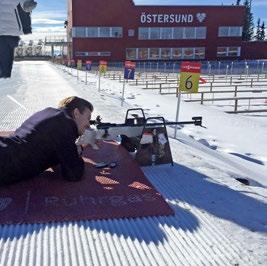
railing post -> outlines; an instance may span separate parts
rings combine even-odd
[[[234,112],[237,112],[238,103],[238,99],[235,99],[235,101]]]
[[[204,92],[201,92],[201,104],[203,104],[204,98]]]
[[[211,82],[210,85],[210,92],[212,92],[213,88],[213,82]]]
[[[235,85],[235,88],[234,97],[237,97],[237,85]]]
[[[251,89],[253,86],[253,78],[251,78]]]
[[[148,88],[148,81],[146,81],[146,88]]]

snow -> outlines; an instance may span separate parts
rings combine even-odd
[[[97,263],[101,253],[94,257],[93,251],[100,252],[98,246],[90,246],[90,254],[78,256],[90,256],[91,264],[103,264],[113,259],[116,265],[127,262],[134,263],[147,264],[153,259],[170,265],[174,262],[163,252],[172,254],[169,246],[180,234],[189,241],[189,246],[182,247],[190,253],[190,242],[195,252],[192,256],[191,261],[180,257],[180,263],[197,265],[196,256],[204,264],[238,263],[242,265],[267,264],[267,149],[267,124],[266,113],[248,114],[226,114],[224,109],[209,103],[203,105],[181,101],[179,121],[191,120],[192,116],[203,116],[203,127],[188,125],[179,127],[176,138],[174,138],[174,127],[168,127],[169,138],[174,162],[174,166],[165,165],[153,167],[144,167],[143,170],[150,180],[176,211],[176,222],[182,223],[180,228],[168,227],[168,221],[163,227],[166,243],[153,246],[150,241],[137,243],[119,235],[109,234],[104,227],[99,231],[92,227],[92,237],[101,239],[96,244],[108,242],[104,251],[108,259],[103,258]],[[59,99],[72,95],[83,97],[92,102],[95,108],[93,118],[100,114],[104,122],[123,123],[127,108],[143,108],[147,117],[152,116],[162,116],[169,121],[175,121],[177,102],[175,95],[160,95],[157,90],[146,90],[126,84],[123,107],[121,104],[121,99],[123,84],[106,78],[101,78],[101,90],[98,92],[98,76],[88,73],[88,84],[85,84],[85,73],[80,71],[78,80],[76,70],[71,70],[46,62],[15,62],[12,79],[0,79],[0,130],[12,130],[19,126],[29,115],[47,106],[56,106]],[[58,248],[66,255],[62,258],[51,251],[42,252],[44,264],[54,263],[56,259],[69,262],[73,252],[78,252],[73,245],[65,246],[64,237]],[[44,227],[41,237],[38,232],[32,236],[39,241],[47,241],[46,236],[53,230],[58,234],[58,227]],[[232,254],[221,254],[219,242],[233,245]],[[10,247],[6,245],[0,228],[0,254]],[[250,186],[245,186],[234,178],[247,178],[250,182]],[[138,255],[131,255],[132,244],[137,250],[143,256],[142,261]],[[155,257],[144,258],[145,253],[147,257],[151,249],[155,251]],[[192,232],[186,234],[182,232],[188,221],[191,225],[186,229]],[[124,246],[124,255],[120,254],[120,242],[128,244]],[[115,252],[109,245],[110,240],[117,246]],[[204,249],[206,241],[214,253]],[[68,238],[68,227],[61,228]],[[80,235],[80,245],[87,241]],[[240,258],[235,258],[234,252],[239,252]],[[155,238],[159,238],[158,234],[153,231]],[[196,249],[194,241],[199,241]],[[72,231],[80,230],[73,226]]]
[[[267,121],[266,116],[258,117],[249,116],[232,114],[228,114],[212,107],[206,106],[202,106],[198,103],[181,102],[179,121],[191,120],[192,116],[202,116],[204,128],[192,126],[185,126],[179,131],[178,138],[181,142],[186,144],[193,152],[201,155],[219,165],[224,165],[223,171],[229,171],[229,165],[240,175],[256,182],[258,186],[267,186],[267,147],[267,132]],[[177,106],[177,98],[173,95],[161,95],[157,91],[139,89],[139,87],[128,86],[125,90],[125,101],[123,109],[140,107],[144,109],[147,116],[161,116],[170,121],[175,121]],[[107,102],[111,101],[118,106],[120,106],[123,85],[117,81],[109,80],[101,78],[101,87],[100,96],[103,101]],[[90,80],[94,84],[98,83],[98,78],[93,75]],[[104,121],[112,119],[110,116],[103,116]],[[80,80],[85,80],[84,73],[79,76]],[[170,137],[174,135],[173,131],[169,129]],[[99,111],[102,116],[102,105]],[[78,75],[74,70],[72,75]],[[122,120],[115,122],[122,122]]]

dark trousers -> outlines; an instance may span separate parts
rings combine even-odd
[[[7,146],[5,138],[0,136],[0,187],[5,185],[13,183],[22,180],[19,177],[14,175],[14,173],[12,173],[15,167],[13,163],[12,165],[12,159],[14,159],[10,156],[9,151],[7,148]]]
[[[0,78],[6,78],[11,77],[11,73],[14,59],[14,50],[18,45],[19,39],[21,39],[17,36],[0,36]]]

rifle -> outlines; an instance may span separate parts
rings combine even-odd
[[[95,125],[96,130],[91,128],[86,130],[84,134],[77,140],[76,145],[85,145],[90,144],[93,148],[97,148],[95,142],[100,139],[105,140],[114,140],[118,139],[118,136],[123,136],[123,139],[134,138],[139,137],[141,140],[141,137],[146,130],[153,129],[159,127],[163,127],[167,135],[166,126],[183,125],[192,124],[196,126],[202,126],[202,117],[198,116],[194,117],[193,116],[191,121],[185,121],[173,122],[167,121],[162,117],[152,117],[146,118],[144,112],[143,108],[135,108],[131,109],[128,109],[126,115],[124,124],[108,123],[104,123],[99,115],[95,120],[91,120],[89,125]],[[131,114],[131,118],[129,114],[133,112],[139,111],[141,114],[141,116],[135,113]]]

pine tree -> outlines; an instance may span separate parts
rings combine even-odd
[[[242,0],[237,0],[236,3],[237,7],[238,6],[240,5],[240,1]]]
[[[261,30],[260,21],[260,17],[257,22],[257,28],[255,38],[255,40],[261,40]]]
[[[264,21],[261,26],[260,36],[260,40],[265,40],[265,26]]]
[[[244,3],[245,9],[246,7],[245,18],[243,30],[242,39],[246,41],[252,40],[254,33],[253,15],[251,12],[251,4],[252,0],[245,0]]]

